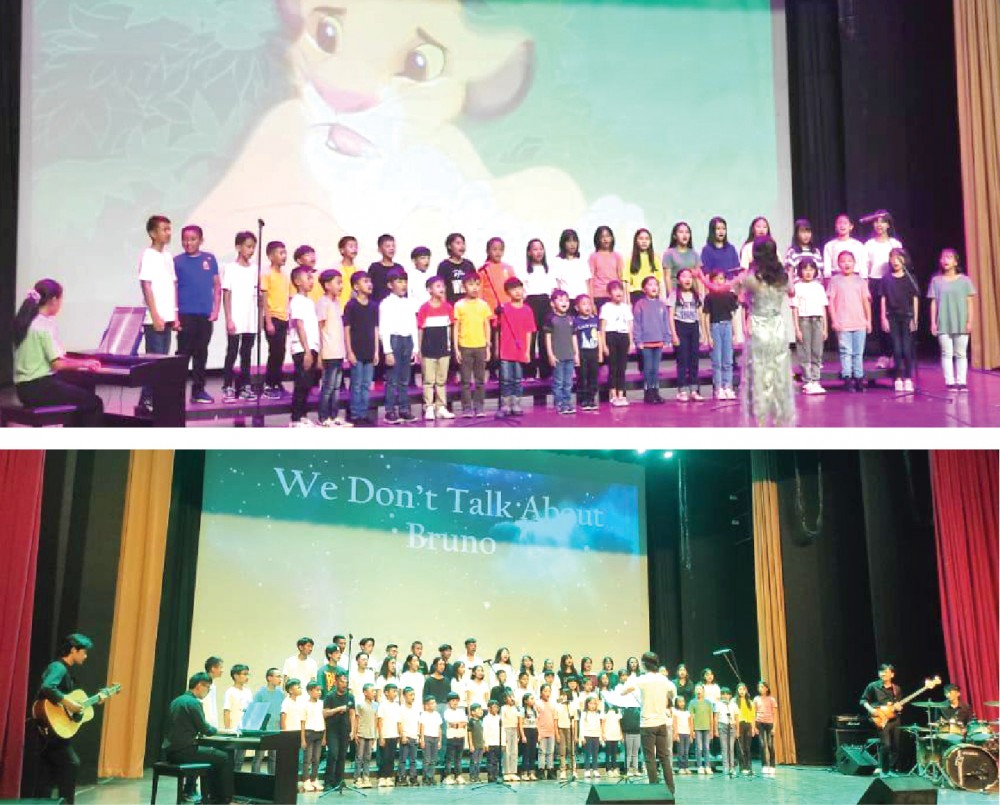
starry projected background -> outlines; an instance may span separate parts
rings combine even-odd
[[[465,637],[476,636],[482,657],[505,645],[515,657],[528,652],[538,661],[569,651],[577,657],[611,655],[618,662],[649,647],[644,470],[628,464],[539,453],[291,451],[223,451],[207,453],[190,664],[196,670],[212,654],[251,666],[253,686],[262,683],[264,670],[294,653],[296,638],[307,634],[316,641],[315,656],[322,665],[324,646],[335,633],[354,633],[356,644],[364,634],[376,637],[376,663],[381,661],[386,643],[399,643],[403,655],[413,640],[423,640],[428,658],[443,641],[454,645],[457,658]]]

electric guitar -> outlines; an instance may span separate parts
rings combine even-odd
[[[101,700],[117,694],[121,691],[121,685],[117,683],[102,689],[96,694],[90,697],[80,688],[65,695],[64,700],[70,700],[81,706],[81,712],[71,713],[61,704],[55,704],[45,699],[40,699],[32,706],[32,716],[38,722],[61,738],[68,739],[75,735],[83,724],[93,719],[94,715],[93,705]]]
[[[904,705],[924,692],[929,690],[941,684],[941,679],[939,675],[932,678],[925,679],[924,685],[920,689],[896,703],[888,703],[874,709],[871,714],[870,719],[875,726],[880,730],[884,728],[889,722],[897,717],[896,707]]]

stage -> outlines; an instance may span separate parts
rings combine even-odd
[[[761,777],[729,779],[720,774],[709,777],[694,775],[676,777],[676,801],[687,803],[730,803],[741,805],[780,803],[856,803],[872,782],[870,777],[844,776],[823,767],[778,767],[774,778]],[[470,784],[417,789],[405,788],[367,789],[363,793],[372,800],[408,803],[492,803],[504,801],[526,805],[532,803],[584,803],[591,791],[590,781],[582,780],[564,787],[554,781],[512,784],[513,793],[497,785],[478,788]],[[108,780],[96,785],[79,787],[76,802],[107,804],[149,802],[152,773],[148,771],[142,780]],[[322,793],[299,793],[299,803],[363,802],[359,794],[349,790],[342,794],[330,794],[321,800]],[[984,801],[982,794],[942,789],[937,792],[939,803],[968,803]],[[615,786],[615,794],[620,789],[640,802],[654,791],[644,780],[638,783]],[[158,796],[160,803],[173,801],[175,786],[173,780],[162,780]],[[601,778],[600,784],[609,785],[607,778]]]

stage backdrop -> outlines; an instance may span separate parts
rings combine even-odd
[[[419,458],[394,453],[290,452],[211,452],[207,453],[190,662],[193,671],[210,655],[223,656],[226,666],[243,661],[251,667],[253,687],[263,682],[264,671],[294,653],[296,639],[307,634],[316,641],[315,656],[323,663],[323,649],[334,633],[355,634],[354,650],[364,634],[377,639],[375,662],[381,662],[387,642],[399,643],[402,658],[415,638],[423,641],[428,660],[441,642],[453,643],[457,659],[467,636],[477,637],[483,657],[506,645],[516,659],[528,651],[537,661],[566,652],[623,658],[648,649],[649,634],[643,472],[640,467],[612,462],[521,454],[476,459],[476,453],[421,454]]]
[[[42,0],[25,4],[24,27],[18,293],[46,274],[58,276],[68,291],[60,323],[65,342],[76,347],[96,346],[113,304],[142,304],[136,275],[147,216],[164,212],[175,222],[174,253],[180,251],[180,225],[196,221],[206,229],[206,247],[224,260],[234,255],[233,234],[266,221],[265,239],[315,246],[321,268],[339,261],[336,243],[345,232],[360,238],[362,265],[376,258],[376,238],[385,231],[396,234],[402,264],[414,246],[425,244],[442,260],[446,233],[463,231],[473,260],[482,261],[487,236],[505,237],[509,262],[520,267],[528,238],[541,237],[553,256],[562,228],[576,227],[588,253],[596,225],[610,223],[625,254],[639,225],[651,228],[658,253],[665,248],[673,222],[688,219],[701,246],[712,214],[727,216],[733,240],[742,245],[752,216],[768,214],[783,244],[790,234],[791,192],[783,3],[760,0],[557,1],[349,0],[330,6],[309,0],[176,0],[167,4],[133,0]],[[212,362],[219,363],[226,342],[222,326],[216,328]]]

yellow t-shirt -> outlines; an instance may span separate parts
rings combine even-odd
[[[454,317],[459,326],[458,346],[468,348],[483,348],[487,346],[486,325],[492,315],[489,305],[481,298],[474,299],[464,298],[457,301],[454,308]]]
[[[291,287],[290,280],[281,269],[268,268],[261,276],[260,285],[261,290],[265,295],[268,315],[276,319],[288,321],[288,310]]]
[[[357,266],[349,266],[341,265],[338,268],[342,276],[343,284],[340,299],[341,308],[345,309],[348,301],[352,298],[353,289],[351,282],[353,274],[360,270]]]
[[[623,272],[629,292],[639,292],[643,291],[642,284],[647,277],[652,276],[656,278],[662,288],[664,281],[663,269],[659,258],[654,255],[652,268],[650,268],[650,261],[648,253],[640,253],[639,258],[639,273],[632,273],[631,266],[631,259],[625,261]]]

